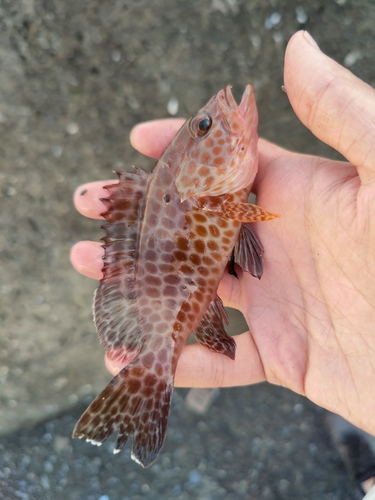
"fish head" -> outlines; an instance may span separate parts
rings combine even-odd
[[[229,85],[217,93],[211,100],[182,127],[177,139],[184,142],[185,146],[184,153],[180,162],[176,179],[176,186],[180,196],[181,202],[189,198],[198,198],[206,196],[218,196],[237,192],[246,187],[250,188],[254,180],[258,168],[257,155],[257,145],[258,137],[257,133],[258,117],[254,89],[251,85],[247,85],[239,105],[235,101]]]

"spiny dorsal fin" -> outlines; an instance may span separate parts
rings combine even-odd
[[[233,250],[228,269],[229,274],[231,274],[237,277],[234,267],[234,262],[238,264],[242,269],[242,270],[250,273],[251,275],[260,279],[264,271],[263,255],[264,251],[262,245],[249,223],[243,223],[241,229],[238,241]]]
[[[134,287],[135,260],[138,244],[140,223],[147,184],[150,174],[137,168],[134,172],[116,172],[120,182],[105,187],[110,193],[109,197],[102,200],[107,209],[102,215],[108,223],[102,226],[106,233],[103,239],[104,256],[103,277],[96,292],[94,302],[94,317],[100,341],[111,359],[118,359],[124,362],[129,362],[139,350],[142,342],[135,301],[136,295]]]
[[[216,298],[210,303],[206,312],[201,321],[194,332],[197,340],[202,344],[212,351],[226,355],[232,359],[235,359],[235,354],[236,344],[232,337],[229,336],[225,330],[224,323],[229,324],[229,320],[221,300],[217,295]]]

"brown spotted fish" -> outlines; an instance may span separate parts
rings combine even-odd
[[[184,124],[158,162],[152,173],[139,170],[118,173],[119,183],[106,186],[110,196],[102,200],[107,210],[102,214],[107,222],[105,226],[103,277],[96,292],[94,304],[95,321],[100,340],[110,358],[127,364],[91,404],[77,423],[73,435],[99,445],[114,432],[118,432],[114,453],[118,453],[131,435],[133,441],[132,458],[146,468],[154,462],[164,442],[176,367],[181,352],[190,333],[194,332],[197,340],[211,350],[235,358],[235,342],[225,331],[223,324],[229,321],[216,290],[229,261],[231,273],[235,273],[234,262],[258,278],[263,273],[262,248],[249,223],[272,219],[276,216],[246,202],[257,170],[257,113],[253,87],[247,85],[240,104],[236,104],[229,85],[220,91],[196,114]]]

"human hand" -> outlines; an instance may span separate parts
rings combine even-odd
[[[260,282],[247,273],[240,273],[238,280],[226,273],[217,292],[226,305],[237,308],[244,314],[251,331],[236,336],[237,352],[235,361],[211,352],[199,344],[186,346],[179,360],[175,380],[175,386],[206,387],[243,385],[266,380],[286,387],[306,396],[316,403],[340,415],[371,433],[375,434],[375,401],[373,394],[375,374],[375,280],[372,275],[375,268],[375,228],[371,219],[375,214],[375,146],[373,138],[375,107],[375,91],[332,60],[320,52],[303,32],[298,32],[290,41],[286,51],[284,81],[289,99],[298,117],[317,137],[343,154],[351,163],[340,162],[288,152],[265,141],[259,141],[259,171],[254,187],[259,205],[268,211],[282,214],[276,222],[256,224],[256,231],[265,249],[265,271]],[[154,157],[161,154],[183,122],[179,120],[161,120],[138,125],[131,133],[131,142],[141,153]],[[82,242],[72,247],[71,260],[76,269],[87,276],[101,279],[102,251],[100,243]],[[79,187],[74,199],[77,209],[86,216],[98,218],[104,207],[99,199],[107,195],[101,182]],[[107,360],[107,367],[116,374],[121,367]],[[89,191],[83,196],[78,195],[85,187]]]

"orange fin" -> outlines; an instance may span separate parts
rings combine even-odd
[[[93,444],[100,445],[114,432],[118,432],[114,453],[118,453],[125,444],[129,437],[133,437],[132,459],[144,467],[151,465],[155,460],[163,444],[165,436],[173,387],[172,382],[157,376],[135,360],[128,366],[122,369],[91,404],[78,421],[73,432],[73,438],[85,438]]]
[[[228,202],[217,203],[213,202],[204,203],[200,208],[202,210],[214,213],[223,217],[243,222],[254,222],[267,221],[279,217],[279,215],[267,212],[260,207],[259,206],[246,203]]]
[[[229,320],[220,298],[217,296],[210,304],[204,316],[194,332],[197,340],[203,345],[212,351],[225,355],[234,360],[235,356],[236,345],[234,339],[227,334],[224,327],[224,322],[229,325]]]
[[[233,250],[232,258],[228,270],[229,273],[235,275],[237,278],[233,264],[236,263],[241,267],[243,271],[248,272],[253,276],[260,279],[263,273],[264,268],[263,255],[264,251],[261,243],[249,223],[243,223],[240,232],[239,238]]]

